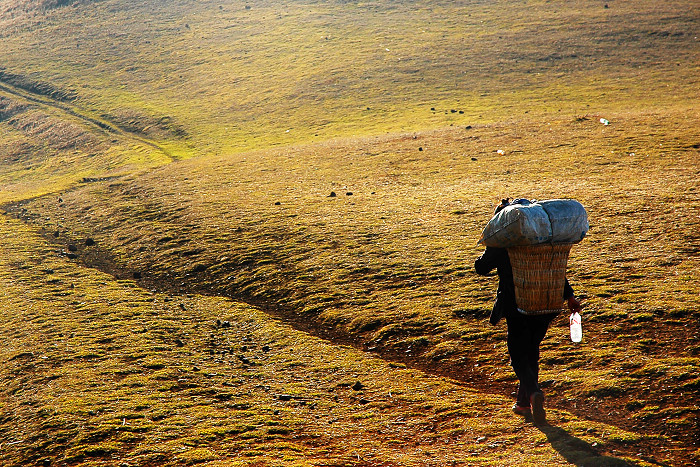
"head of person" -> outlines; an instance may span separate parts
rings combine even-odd
[[[532,204],[530,200],[524,198],[520,198],[512,200],[509,198],[504,198],[499,205],[495,208],[494,215],[498,214],[501,211],[507,206],[518,205],[528,205]]]
[[[504,198],[500,201],[502,202],[495,208],[494,215],[498,214],[503,209],[510,204],[511,198]]]

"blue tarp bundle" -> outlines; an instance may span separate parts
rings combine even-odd
[[[585,209],[577,200],[555,199],[530,203],[526,200],[518,200],[520,204],[512,204],[504,208],[491,219],[485,228],[479,242],[487,246],[504,248],[534,245],[546,243],[579,243],[589,230],[588,217]]]

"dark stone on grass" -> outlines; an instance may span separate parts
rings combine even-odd
[[[337,196],[335,192],[333,191],[327,196],[330,197],[335,197]]]
[[[60,234],[59,231],[55,231],[53,234],[53,236],[57,238],[57,236],[58,238]]]
[[[353,194],[353,192],[347,192],[346,195],[348,196],[352,196]]]
[[[360,381],[356,381],[351,388],[356,391],[359,391],[363,389],[364,387],[364,386]]]
[[[69,259],[77,259],[78,256],[76,254],[72,253],[67,253],[65,256]]]
[[[197,264],[192,270],[193,273],[204,272],[207,268],[208,270],[208,266],[204,264]]]
[[[274,203],[276,206],[282,205],[280,204],[282,203],[278,201]]]
[[[264,345],[263,347],[262,345],[262,351],[264,352],[268,352],[270,351],[270,347],[268,345]]]
[[[419,147],[418,149],[419,151],[423,151],[423,147]]]
[[[468,125],[464,128],[467,130],[469,130],[473,128],[471,125]]]
[[[91,246],[95,245],[95,243],[94,239],[90,238],[87,238],[85,241],[85,246]]]
[[[183,341],[181,339],[177,338],[176,338],[174,342],[177,347],[183,347],[185,345]]]
[[[477,161],[477,158],[476,157],[472,157],[471,160],[473,161]]]

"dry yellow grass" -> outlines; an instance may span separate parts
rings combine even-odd
[[[0,336],[3,341],[0,404],[1,461],[3,465],[338,465],[567,465],[566,459],[618,466],[621,460],[599,455],[590,443],[605,444],[608,437],[636,440],[636,434],[600,423],[585,423],[561,411],[549,416],[560,428],[538,430],[510,415],[507,397],[479,392],[454,382],[390,363],[348,347],[334,345],[273,320],[261,310],[223,298],[154,293],[57,255],[55,247],[16,220],[2,219],[0,233],[7,239],[0,261]]]
[[[0,8],[0,234],[4,239],[0,261],[0,462],[4,465],[513,465],[692,465],[698,462],[698,290],[700,135],[697,14],[686,2],[582,3],[552,2],[261,2],[143,1],[106,0],[98,2],[5,2]],[[487,323],[496,283],[473,274],[477,238],[495,203],[502,196],[575,197],[589,209],[591,234],[572,250],[569,278],[585,300],[583,345],[569,343],[565,319],[556,321],[543,345],[542,372],[552,426],[537,430],[508,411],[515,380],[507,364],[504,329]]]
[[[76,244],[79,258],[125,279],[136,273],[145,288],[181,293],[204,293],[239,298],[258,306],[304,330],[437,374],[445,374],[491,393],[507,395],[514,386],[505,351],[503,327],[491,328],[486,321],[496,284],[474,275],[471,264],[480,251],[475,243],[494,203],[501,195],[578,198],[589,210],[592,228],[585,241],[573,248],[569,279],[586,301],[584,346],[568,344],[564,319],[558,321],[543,346],[543,380],[551,380],[551,403],[572,413],[620,426],[634,435],[613,436],[612,447],[657,456],[657,443],[675,447],[668,459],[690,459],[692,434],[696,428],[698,347],[690,345],[698,336],[692,313],[698,308],[697,149],[685,142],[695,140],[685,125],[691,112],[609,116],[613,124],[605,127],[594,117],[553,120],[544,125],[520,122],[327,143],[175,163],[137,177],[84,185],[79,189],[17,205],[11,210],[50,235],[58,231],[58,245]],[[98,245],[84,248],[80,240],[90,236]]]

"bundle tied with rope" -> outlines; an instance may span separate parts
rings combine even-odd
[[[513,202],[503,208],[492,218],[484,229],[479,243],[490,247],[507,248],[511,263],[515,288],[516,303],[520,312],[527,315],[533,315],[559,312],[563,306],[563,295],[568,258],[572,246],[584,238],[589,228],[588,217],[584,207],[576,200],[558,199],[535,202],[521,199]]]

